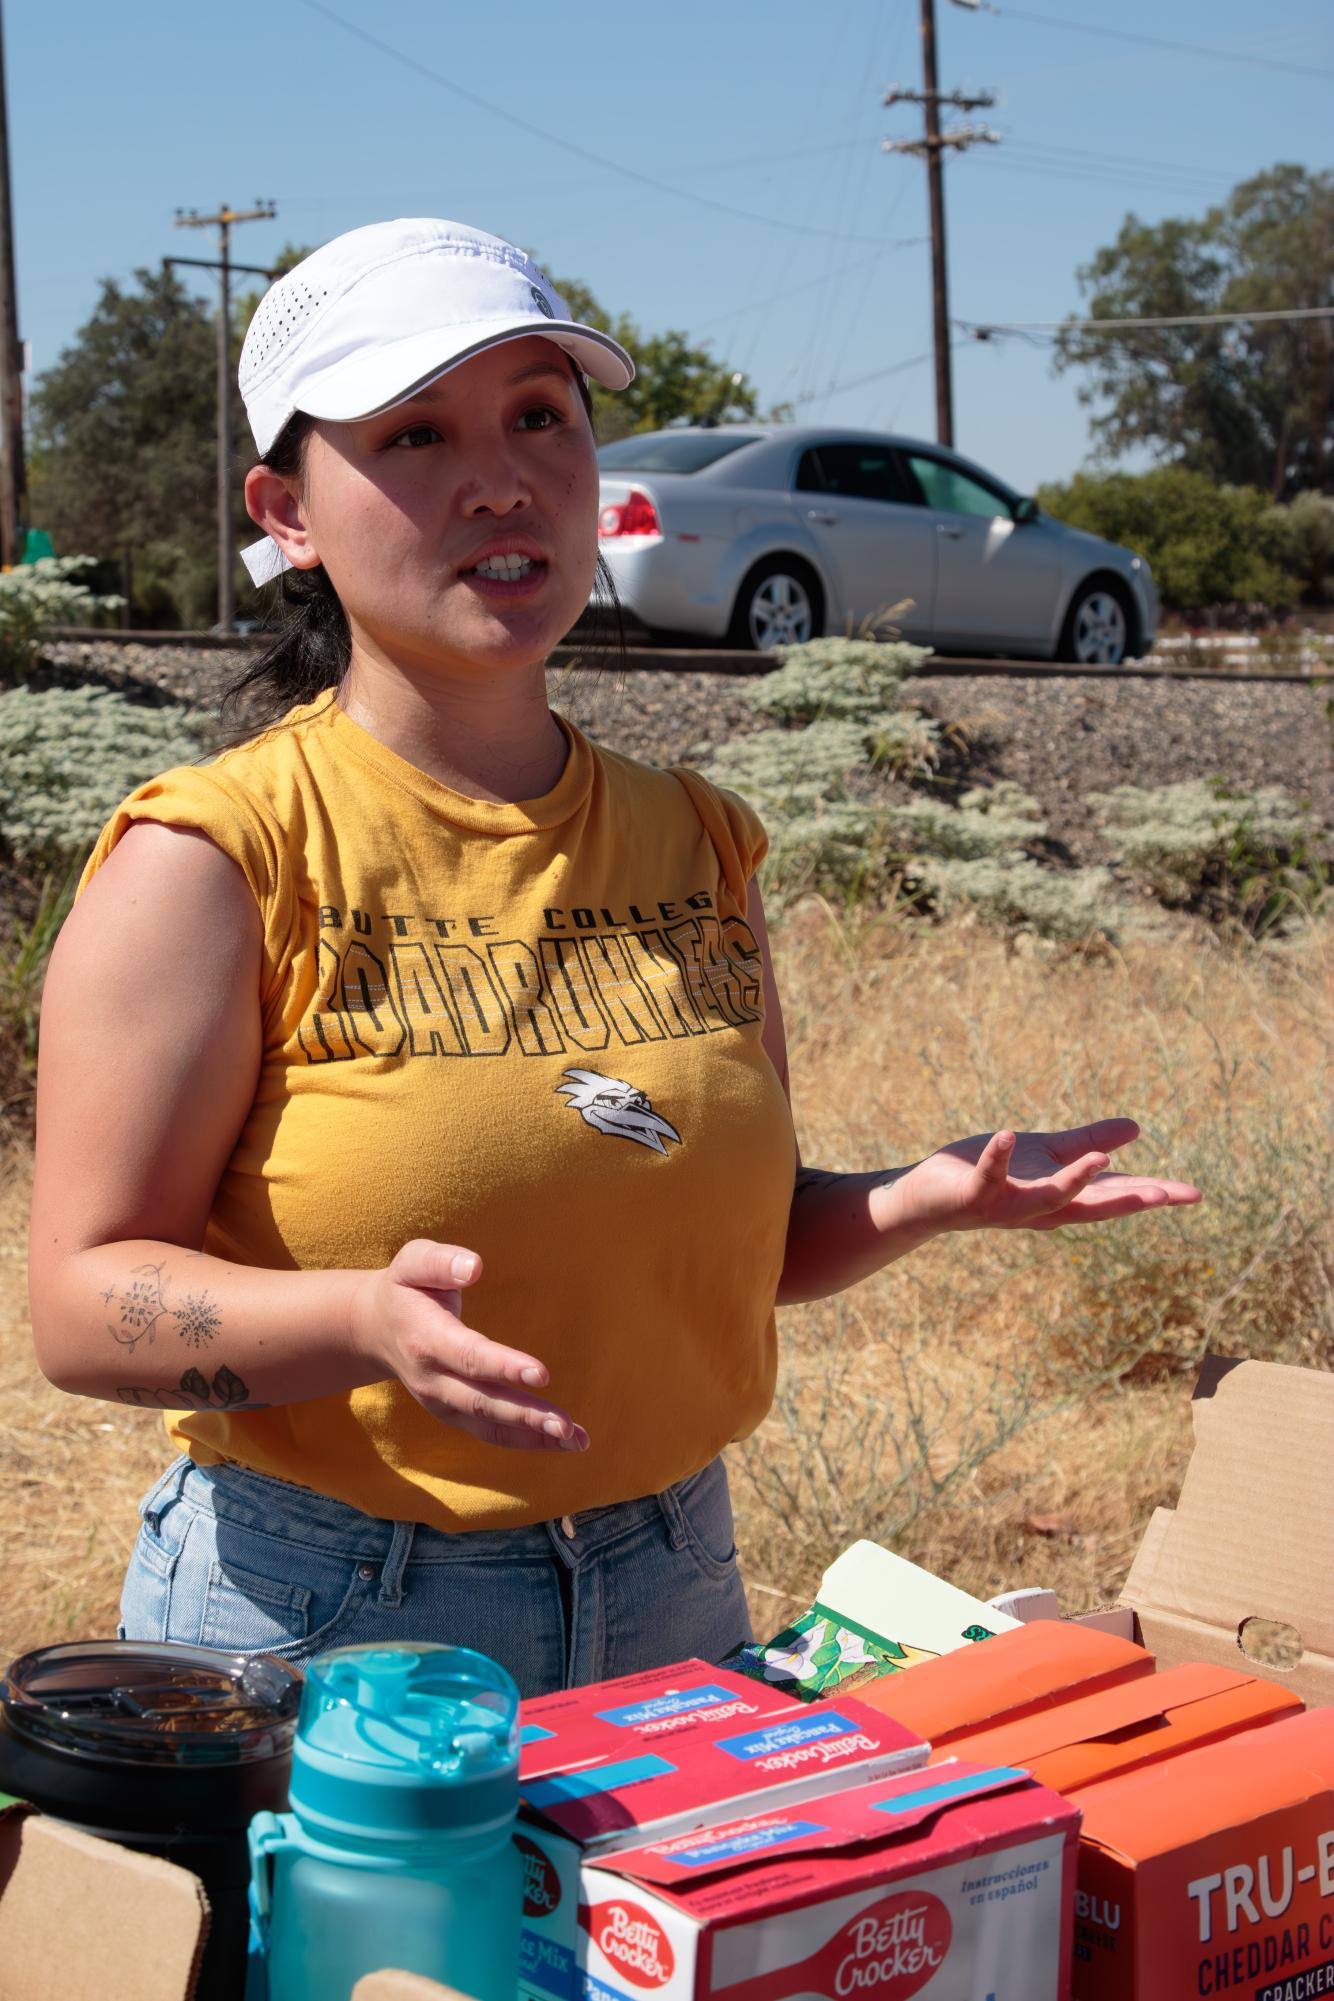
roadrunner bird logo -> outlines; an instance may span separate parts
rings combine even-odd
[[[668,1122],[653,1111],[649,1097],[626,1081],[607,1077],[576,1067],[565,1072],[563,1081],[555,1088],[590,1126],[605,1134],[631,1139],[661,1154],[666,1154],[665,1138],[682,1144],[681,1136]]]

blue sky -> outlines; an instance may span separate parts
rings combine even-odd
[[[800,399],[801,418],[934,435],[928,260],[926,229],[925,172],[917,160],[880,152],[882,136],[912,136],[921,113],[880,105],[889,84],[919,82],[918,0],[697,0],[562,8],[510,0],[466,8],[439,0],[329,0],[334,13],[517,119],[608,161],[601,166],[460,97],[357,38],[305,0],[230,0],[225,8],[151,0],[59,6],[10,0],[5,25],[21,329],[37,373],[54,360],[95,305],[99,281],[174,254],[212,255],[210,236],[173,227],[173,210],[275,198],[279,219],[237,230],[234,255],[261,264],[287,240],[311,243],[392,214],[446,214],[529,246],[555,278],[575,277],[650,332],[680,326],[753,378],[765,402]],[[964,320],[1054,320],[1080,307],[1074,272],[1132,211],[1148,220],[1200,212],[1241,178],[1283,158],[1317,168],[1330,164],[1334,13],[1327,0],[1102,0],[1040,0],[1039,7],[976,12],[937,0],[942,87],[994,87],[1000,102],[983,116],[1005,143],[977,148],[947,167],[952,315]],[[956,443],[1021,488],[1074,471],[1090,450],[1075,377],[1053,378],[1045,349],[1017,339],[955,350]],[[1077,31],[1079,26],[1208,45],[1233,59],[1216,61]],[[717,212],[692,195],[786,225]]]

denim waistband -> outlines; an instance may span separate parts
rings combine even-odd
[[[663,1493],[599,1507],[557,1520],[513,1527],[446,1532],[425,1524],[397,1522],[373,1517],[345,1503],[297,1485],[230,1464],[199,1466],[184,1456],[169,1466],[141,1504],[140,1515],[154,1525],[172,1504],[181,1501],[239,1527],[300,1542],[328,1553],[377,1563],[394,1554],[400,1568],[410,1552],[412,1562],[530,1561],[551,1556],[554,1547],[567,1560],[587,1557],[649,1521],[663,1518],[673,1547],[683,1546],[687,1536],[679,1494],[702,1475],[695,1474]]]

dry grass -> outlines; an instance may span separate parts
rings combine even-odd
[[[1173,1502],[1190,1450],[1189,1385],[1204,1348],[1334,1367],[1329,1218],[1334,1189],[1334,1149],[1329,1130],[1329,989],[1334,927],[1312,928],[1286,947],[1225,949],[1194,926],[1105,960],[1076,960],[1042,947],[1020,951],[963,924],[938,931],[892,919],[852,925],[813,907],[786,929],[779,946],[799,1131],[806,1160],[845,1169],[914,1160],[943,1140],[1008,1124],[1055,1128],[1123,1112],[1139,1120],[1142,1137],[1119,1158],[1127,1168],[1193,1179],[1207,1194],[1202,1206],[1050,1234],[988,1233],[938,1241],[841,1298],[781,1315],[785,1361],[776,1408],[751,1444],[734,1451],[734,1492],[757,1629],[771,1631],[809,1600],[824,1565],[858,1533],[874,1536],[984,1597],[1021,1583],[1053,1586],[1072,1607],[1113,1599],[1153,1507]],[[1055,1538],[1025,1529],[1032,1515],[1067,1517]]]
[[[978,1235],[935,1243],[839,1300],[784,1313],[785,1366],[778,1404],[753,1444],[733,1452],[734,1492],[757,1629],[772,1632],[807,1601],[823,1567],[856,1534],[875,1535],[984,1596],[1016,1583],[1051,1584],[1074,1606],[1114,1597],[1152,1507],[1173,1501],[1189,1451],[1189,1376],[1204,1345],[1332,1366],[1328,1214],[1334,1175],[1325,1125],[1328,985],[1334,929],[1314,930],[1287,947],[1224,951],[1194,932],[1099,963],[1012,948],[962,924],[937,931],[888,919],[855,927],[813,908],[786,926],[777,943],[804,1157],[823,1165],[857,1167],[913,1160],[944,1140],[1004,1123],[1052,1127],[1128,1111],[1145,1129],[1125,1164],[1195,1178],[1209,1196],[1203,1207],[1049,1235]],[[35,1644],[114,1631],[119,1580],[135,1528],[135,1504],[168,1454],[158,1419],[52,1391],[32,1362],[23,1300],[28,1156],[15,1149],[0,1190],[0,1494],[7,1522],[0,1582],[0,1660]],[[1023,1526],[1032,1514],[1068,1516],[1070,1533],[1046,1539]]]

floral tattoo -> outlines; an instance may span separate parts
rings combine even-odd
[[[102,1294],[103,1301],[117,1316],[117,1325],[108,1319],[107,1327],[113,1338],[132,1354],[143,1340],[154,1346],[160,1324],[173,1324],[186,1345],[199,1350],[207,1346],[221,1327],[221,1313],[215,1301],[205,1292],[183,1294],[176,1304],[168,1300],[166,1271],[162,1264],[147,1264],[133,1269],[128,1286],[119,1290],[113,1286]]]

